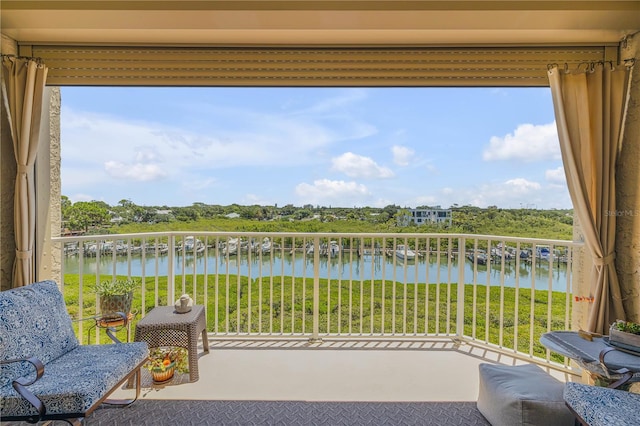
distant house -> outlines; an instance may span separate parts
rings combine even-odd
[[[124,221],[124,220],[118,213],[111,211],[109,211],[110,219],[110,223],[114,224],[118,224]]]
[[[235,219],[240,217],[240,214],[233,212],[235,213],[230,213],[224,216],[227,218],[231,219]]]
[[[406,210],[407,214],[399,217],[397,222],[401,226],[407,226],[412,223],[419,225],[427,224],[450,225],[452,224],[452,209],[443,209],[438,206],[433,208],[419,209],[410,209]]]

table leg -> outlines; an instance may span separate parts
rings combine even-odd
[[[205,352],[209,352],[209,348],[208,335],[206,328],[202,330],[202,336],[203,348]]]
[[[193,382],[199,380],[198,359],[197,336],[198,333],[195,333],[195,336],[192,334],[189,339],[189,347],[188,351],[189,361],[189,369],[190,381]]]

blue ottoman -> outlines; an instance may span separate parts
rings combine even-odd
[[[476,407],[493,426],[574,426],[574,416],[565,404],[563,397],[564,384],[548,374],[541,368],[532,364],[516,366],[480,364],[479,369],[479,394]]]

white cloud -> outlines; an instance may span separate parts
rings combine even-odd
[[[442,188],[437,198],[439,203],[443,206],[449,206],[453,204],[483,207],[494,205],[504,208],[518,208],[522,206],[534,206],[539,209],[556,208],[571,208],[571,203],[566,186],[560,186],[556,184],[543,184],[523,178],[514,178],[498,182],[485,183],[469,188],[468,187],[455,189],[448,187]]]
[[[362,156],[349,152],[348,152],[332,159],[332,169],[343,173],[350,177],[359,178],[390,178],[394,176],[393,171],[386,167],[380,166],[371,158]]]
[[[561,166],[555,169],[550,169],[545,171],[545,178],[548,182],[562,185],[566,185],[566,179],[564,170],[565,169]]]
[[[191,118],[201,126],[179,126],[156,122],[139,122],[126,118],[75,111],[63,107],[62,123],[63,145],[63,159],[66,167],[75,163],[101,165],[108,161],[149,163],[154,162],[175,170],[178,175],[182,169],[216,169],[240,166],[281,166],[290,164],[293,157],[297,165],[318,162],[318,152],[336,142],[361,139],[376,132],[375,127],[364,122],[342,117],[328,119],[312,115],[271,112],[262,113],[249,110],[216,108],[200,111],[200,116]],[[207,116],[215,116],[219,121],[217,125],[207,122]]]
[[[340,180],[336,181],[334,180],[322,179],[320,180],[315,180],[313,184],[303,183],[298,184],[295,188],[295,192],[302,204],[314,204],[340,206],[347,207],[357,205],[362,201],[369,198],[371,194],[366,186],[353,181],[347,182]]]
[[[511,132],[503,137],[492,136],[490,140],[489,146],[484,149],[483,156],[484,161],[503,160],[518,160],[527,162],[545,160],[557,160],[561,158],[556,126],[555,122],[549,124],[541,125],[523,124],[518,126],[512,135]]]
[[[408,166],[415,153],[415,150],[403,146],[395,145],[390,149],[392,150],[393,158],[394,163],[401,166]]]
[[[386,198],[379,198],[372,202],[371,206],[373,207],[377,207],[381,208],[385,207],[389,205],[393,205],[394,201],[390,199]]]
[[[113,187],[115,178],[122,182],[147,182],[169,177],[177,188],[189,185],[189,192],[197,189],[189,184],[193,176],[206,174],[209,178],[218,170],[242,167],[264,167],[277,168],[310,165],[325,161],[330,146],[335,143],[362,138],[376,132],[375,128],[367,123],[342,116],[326,118],[311,114],[285,114],[277,111],[257,112],[248,109],[228,108],[206,106],[189,114],[190,125],[163,122],[136,121],[129,118],[73,110],[63,105],[61,120],[63,141],[62,146],[63,193],[91,193],[94,186]],[[356,93],[341,100],[327,100],[329,104],[354,102],[362,96]],[[377,173],[384,176],[390,172],[381,166]],[[161,198],[169,201],[178,194],[166,194]],[[210,117],[216,117],[217,122],[213,124]],[[138,200],[138,196],[132,194],[128,196]]]
[[[263,197],[259,195],[249,193],[244,196],[242,200],[242,203],[246,205],[255,205],[266,206],[275,204],[272,201],[268,200]]]
[[[167,177],[167,172],[164,170],[157,164],[130,163],[128,164],[115,161],[106,161],[104,167],[107,174],[117,179],[122,179],[146,182],[161,179]]]
[[[191,192],[195,192],[204,190],[213,187],[217,182],[216,178],[197,177],[199,178],[190,177],[189,179],[182,182],[182,186],[183,190]]]
[[[514,179],[510,179],[505,182],[505,186],[515,193],[520,194],[526,194],[535,191],[539,190],[541,187],[540,183],[529,181],[523,178],[516,178]]]
[[[135,156],[135,161],[140,163],[157,162],[163,160],[158,153],[154,151],[153,147],[147,147],[145,148],[140,148],[136,151]]]

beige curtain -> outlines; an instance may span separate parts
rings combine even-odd
[[[16,257],[13,270],[13,287],[23,286],[34,281],[34,267],[33,254],[35,235],[35,207],[34,166],[38,146],[43,96],[47,73],[47,68],[35,60],[2,55],[2,95],[7,113],[17,166],[14,200],[14,223],[16,250]]]
[[[575,211],[583,230],[586,246],[594,260],[590,277],[591,290],[594,302],[589,313],[588,330],[608,334],[609,325],[617,319],[626,319],[614,263],[615,252],[616,201],[615,196],[615,166],[624,127],[624,117],[627,101],[630,69],[625,67],[615,69],[609,64],[593,64],[569,73],[554,66],[548,71],[563,162],[569,190]]]

